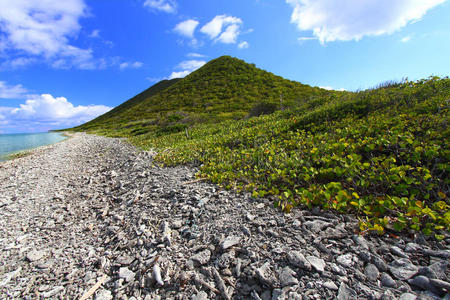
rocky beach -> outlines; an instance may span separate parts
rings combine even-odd
[[[0,299],[74,299],[83,297],[93,299],[274,299],[450,299],[450,236],[439,242],[417,233],[388,234],[381,236],[374,234],[358,235],[358,220],[354,217],[315,209],[311,210],[294,209],[288,215],[273,207],[273,201],[243,193],[237,194],[195,178],[196,168],[186,167],[165,168],[152,163],[153,153],[138,150],[123,140],[77,133],[66,141],[36,149],[28,156],[0,163]]]

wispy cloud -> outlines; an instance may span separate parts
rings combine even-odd
[[[177,5],[176,1],[170,0],[147,0],[144,2],[144,6],[147,7],[160,11],[168,13],[176,13]]]
[[[177,67],[178,70],[171,73],[171,75],[167,79],[182,78],[188,75],[201,67],[206,64],[206,61],[200,60],[188,60],[180,63]]]
[[[120,70],[131,69],[138,69],[142,67],[143,65],[143,63],[139,61],[134,61],[136,62],[124,62],[119,64],[119,66]]]
[[[291,22],[297,25],[298,29],[305,31],[312,31],[313,35],[318,38],[321,43],[336,41],[342,41],[359,40],[365,36],[376,36],[385,34],[389,34],[413,22],[420,20],[426,13],[430,9],[446,1],[444,0],[400,0],[396,1],[384,0],[367,0],[363,3],[359,0],[343,0],[339,1],[323,0],[287,0],[285,1],[293,7],[293,12],[291,16]]]
[[[411,40],[411,36],[406,36],[402,38],[401,37],[400,42],[405,43]]]
[[[193,53],[189,53],[185,56],[193,58],[203,58],[207,56],[202,54],[196,53],[191,52]]]
[[[23,98],[28,91],[21,84],[15,85],[9,85],[4,81],[0,81],[0,98],[9,99],[14,99]]]

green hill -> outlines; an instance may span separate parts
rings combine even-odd
[[[326,209],[353,214],[360,220],[360,228],[363,233],[372,231],[382,233],[386,231],[419,230],[427,234],[434,234],[437,239],[443,239],[450,229],[450,156],[449,137],[450,79],[433,77],[418,81],[389,82],[372,89],[356,92],[327,91],[287,80],[230,57],[222,57],[210,62],[184,79],[157,84],[152,92],[130,100],[107,114],[76,128],[110,136],[127,136],[132,143],[144,149],[155,149],[158,153],[154,160],[166,165],[191,164],[199,166],[198,176],[229,189],[250,191],[254,197],[264,196],[273,199],[274,204],[288,212],[296,206],[307,207],[319,206]]]
[[[110,135],[127,136],[139,135],[147,132],[156,131],[162,134],[181,131],[197,123],[214,123],[232,119],[241,119],[247,116],[249,112],[257,103],[265,102],[259,107],[271,109],[292,107],[308,99],[329,94],[329,91],[288,80],[257,68],[253,64],[248,64],[241,60],[227,56],[224,56],[211,61],[198,70],[184,78],[160,82],[109,112],[87,123],[75,128],[75,130],[86,131],[93,131]]]

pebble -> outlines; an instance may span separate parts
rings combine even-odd
[[[312,267],[310,262],[306,259],[300,251],[290,251],[288,254],[288,258],[291,265],[310,271]]]
[[[30,262],[34,262],[39,260],[43,258],[46,254],[46,252],[42,250],[33,250],[29,252],[28,252],[26,256],[26,257]]]
[[[368,264],[365,268],[364,273],[365,275],[370,281],[375,282],[376,282],[379,275],[379,271],[376,266],[372,264]]]
[[[134,280],[135,275],[136,274],[127,268],[129,267],[121,267],[119,270],[119,277],[125,279],[126,282],[130,282]]]
[[[240,238],[236,236],[230,236],[226,238],[220,243],[220,248],[223,250],[225,250],[229,248],[238,244],[239,244],[240,240]]]
[[[395,288],[397,285],[395,281],[390,275],[386,273],[382,273],[381,276],[381,285],[386,287]]]
[[[405,258],[402,258],[395,260],[389,265],[389,269],[393,276],[400,280],[407,280],[414,276],[418,271],[418,267],[413,264],[412,264],[410,260]]]
[[[293,270],[288,267],[284,267],[281,271],[279,275],[280,282],[282,287],[290,286],[293,285],[297,285],[299,282],[297,278],[296,279],[296,274]]]
[[[307,260],[311,265],[317,272],[321,273],[324,271],[325,265],[325,261],[322,259],[315,256],[307,256],[306,258]]]

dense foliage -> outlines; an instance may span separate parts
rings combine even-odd
[[[360,220],[360,231],[417,230],[441,238],[450,225],[449,196],[449,129],[450,79],[434,77],[416,82],[390,82],[373,89],[354,93],[326,91],[286,80],[229,57],[222,57],[209,63],[199,70],[159,91],[143,101],[138,101],[125,110],[121,110],[111,117],[99,117],[100,122],[89,125],[97,133],[130,137],[131,142],[145,149],[156,149],[158,153],[156,160],[166,165],[193,164],[200,166],[199,177],[206,178],[227,188],[251,191],[254,197],[271,197],[276,205],[288,212],[295,206],[316,206],[357,215]],[[78,128],[85,131],[88,123]]]

